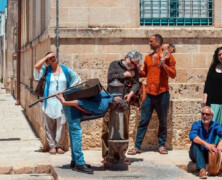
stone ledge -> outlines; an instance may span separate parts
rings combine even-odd
[[[197,173],[196,167],[196,163],[195,163],[191,161],[186,165],[177,165],[180,169],[184,170],[190,173]],[[209,169],[209,165],[207,163],[206,167],[207,171]],[[221,171],[222,169],[222,163],[220,169]]]
[[[141,27],[139,28],[60,28],[60,38],[146,38],[152,35],[157,33],[161,34],[164,38],[187,39],[197,39],[222,38],[222,28],[208,27]],[[54,38],[55,36],[55,27],[51,27],[49,30],[49,37]]]
[[[11,173],[13,169],[13,167],[11,166],[0,166],[0,174],[11,174]]]
[[[50,165],[38,165],[35,167],[31,165],[33,164],[26,164],[22,163],[13,167],[14,166],[6,166],[0,165],[0,175],[3,174],[51,174],[55,173],[53,167]]]

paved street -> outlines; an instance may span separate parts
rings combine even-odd
[[[104,170],[101,161],[101,151],[84,151],[85,159],[87,163],[91,164],[94,170],[94,175],[88,175],[76,172],[69,168],[70,158],[70,150],[63,155],[50,155],[47,153],[40,153],[35,151],[41,146],[41,143],[33,131],[25,116],[25,114],[21,106],[15,106],[15,101],[10,94],[5,94],[1,84],[0,86],[0,122],[1,126],[0,131],[0,180],[48,180],[57,179],[61,180],[82,179],[104,179],[108,180],[125,179],[162,179],[170,180],[173,179],[200,179],[194,174],[188,173],[180,168],[185,168],[189,162],[188,154],[187,151],[181,151],[177,150],[169,152],[169,155],[160,155],[159,153],[151,151],[142,153],[142,154],[134,156],[127,156],[132,162],[128,171],[112,171]],[[211,177],[208,179],[221,179],[222,175],[219,177]]]

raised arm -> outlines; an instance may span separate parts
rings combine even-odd
[[[43,64],[50,58],[57,55],[53,54],[55,53],[51,53],[47,55],[41,59],[36,63],[34,67],[37,72],[40,73],[40,70]]]
[[[164,68],[167,72],[169,76],[169,77],[174,78],[176,77],[176,71],[175,66],[176,62],[173,56],[170,54],[169,64],[168,65],[165,63],[163,64]]]

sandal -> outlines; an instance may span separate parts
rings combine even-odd
[[[168,154],[168,152],[166,148],[167,147],[162,146],[158,148],[158,152],[161,154]]]
[[[127,159],[124,160],[124,161],[127,165],[131,165],[131,161]]]
[[[57,148],[57,153],[60,154],[64,154],[65,153],[63,149],[61,148]]]
[[[130,155],[140,154],[142,151],[136,148],[131,148],[133,149],[129,150],[127,154]]]
[[[49,152],[51,154],[56,154],[56,148],[51,148]]]

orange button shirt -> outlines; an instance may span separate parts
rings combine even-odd
[[[160,59],[160,54],[157,55],[157,58],[155,62],[153,64],[152,55],[153,54],[150,54],[145,57],[144,66],[143,70],[140,71],[140,77],[146,77],[147,81],[147,88],[146,90],[148,94],[157,95],[158,95],[164,92],[169,91],[168,80],[168,76],[172,77],[170,78],[175,78],[176,74],[176,71],[175,66],[176,62],[174,58],[170,53],[169,58],[166,59],[165,64],[165,71],[163,67],[159,67]]]

